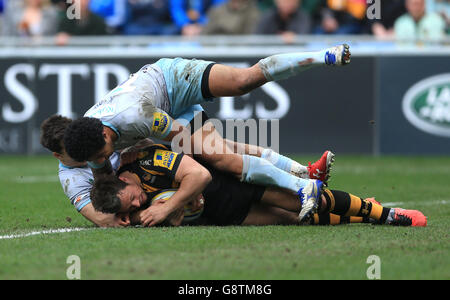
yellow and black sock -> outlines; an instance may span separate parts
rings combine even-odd
[[[324,212],[329,212],[341,216],[348,217],[352,216],[370,218],[378,221],[383,224],[386,220],[389,214],[390,209],[363,199],[348,193],[340,191],[332,190],[325,189],[323,194],[326,198],[327,206]]]
[[[343,216],[341,216],[334,214],[326,212],[327,213],[315,214],[314,215],[312,219],[311,217],[311,225],[338,225],[342,224],[359,223],[369,223],[369,218],[365,217]]]

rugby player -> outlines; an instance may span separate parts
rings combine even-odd
[[[246,224],[250,225],[291,224],[298,224],[303,223],[297,216],[301,210],[301,203],[294,193],[282,189],[244,183],[229,174],[214,169],[207,163],[201,161],[197,162],[188,156],[173,152],[163,145],[154,145],[140,150],[139,159],[134,163],[125,165],[118,170],[117,176],[111,175],[100,177],[95,181],[91,194],[92,203],[95,209],[105,213],[130,213],[149,205],[151,199],[163,190],[192,185],[195,192],[184,198],[196,198],[201,194],[204,199],[204,210],[199,219],[195,220],[193,224],[210,225],[237,225]],[[345,192],[325,189],[321,197],[318,210],[321,215],[328,214],[328,221],[332,218],[331,214],[343,217],[359,217],[361,221],[370,219],[379,224],[406,226],[426,226],[427,221],[425,216],[417,210],[406,210],[399,208],[387,208],[372,200],[365,200]],[[153,226],[173,215],[178,215],[179,211],[187,204],[182,197],[177,197],[179,190],[171,198],[139,211],[132,216],[133,223],[139,223],[144,226]],[[157,213],[148,214],[148,208],[154,207]],[[315,222],[320,223],[318,214]]]
[[[129,226],[129,220],[124,216],[113,214],[104,214],[94,210],[91,202],[90,193],[94,179],[91,168],[89,168],[86,162],[78,162],[72,159],[67,153],[64,147],[63,142],[64,131],[73,120],[59,115],[54,115],[45,120],[41,125],[41,141],[42,146],[51,151],[53,156],[59,161],[59,178],[64,192],[76,209],[80,213],[87,219],[98,226],[103,227]],[[124,163],[136,160],[138,149],[153,144],[152,140],[146,139],[139,141],[134,147],[123,150],[119,158],[119,152],[115,151],[109,158],[114,172],[118,169],[121,162]],[[330,155],[327,150],[318,161],[313,164],[309,163],[307,169],[307,173],[299,175],[314,177],[317,173],[324,174],[328,173],[330,162]],[[269,153],[267,160],[276,153],[271,154],[271,150],[261,149],[259,150]],[[238,145],[244,147],[246,145]]]
[[[80,213],[87,219],[98,226],[103,227],[115,227],[128,225],[130,223],[123,221],[120,217],[115,214],[105,214],[97,211],[93,208],[89,194],[94,180],[91,169],[87,166],[86,162],[77,162],[70,157],[65,150],[63,143],[63,138],[65,129],[73,120],[60,116],[52,116],[44,121],[41,125],[41,134],[40,141],[42,146],[51,151],[53,156],[59,161],[59,166],[58,175],[64,192],[76,209]],[[117,170],[120,163],[119,154],[115,152],[109,157],[113,170]]]
[[[281,80],[296,75],[312,66],[323,65],[341,66],[350,63],[350,51],[348,45],[342,45],[316,52],[305,52],[274,55],[261,60],[251,68],[236,68],[202,60],[170,59],[164,58],[151,65],[146,65],[128,80],[111,91],[98,103],[86,112],[85,117],[75,121],[66,130],[64,144],[68,154],[78,162],[89,161],[89,166],[93,169],[94,174],[111,173],[112,169],[107,158],[116,150],[130,146],[138,140],[149,137],[153,137],[167,141],[173,141],[181,136],[183,146],[190,144],[190,153],[196,154],[217,169],[233,174],[245,182],[260,184],[269,184],[295,190],[303,204],[300,219],[307,219],[317,208],[325,174],[315,179],[300,179],[290,174],[303,168],[292,160],[278,154],[274,159],[275,163],[268,165],[263,157],[234,153],[213,126],[190,132],[186,127],[198,112],[204,113],[200,104],[218,97],[243,95],[268,82]],[[202,142],[214,140],[214,147]]]

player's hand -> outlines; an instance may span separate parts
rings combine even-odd
[[[127,221],[127,218],[123,216],[119,216],[115,214],[101,214],[100,216],[96,218],[95,223],[98,226],[103,228],[107,228],[111,227],[115,228],[126,227],[130,225],[129,221],[129,217]]]
[[[169,216],[169,212],[166,207],[167,206],[163,204],[157,205],[159,204],[153,204],[148,208],[143,211],[140,216],[141,218],[141,225],[145,227],[149,227],[154,226],[164,221]]]
[[[175,226],[180,226],[183,220],[184,216],[184,208],[181,208],[175,211],[176,212],[171,213],[167,219],[170,225]]]
[[[116,213],[117,223],[118,225],[122,227],[126,227],[130,225],[130,217],[128,213],[118,213],[117,215]]]
[[[202,194],[199,194],[197,198],[189,203],[191,207],[192,211],[197,211],[202,209],[204,205],[204,198]]]

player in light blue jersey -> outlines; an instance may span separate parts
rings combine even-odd
[[[167,141],[172,141],[181,136],[191,143],[189,149],[217,169],[231,173],[243,181],[256,184],[270,184],[297,192],[303,208],[300,214],[301,220],[310,217],[317,208],[317,200],[321,193],[322,181],[328,179],[329,167],[320,178],[306,179],[294,176],[300,170],[307,174],[309,169],[279,154],[270,153],[271,160],[264,159],[264,149],[259,149],[257,155],[238,154],[229,149],[229,145],[214,128],[190,131],[184,126],[192,122],[196,113],[203,113],[200,104],[218,97],[243,95],[268,82],[281,80],[295,75],[315,65],[347,65],[350,61],[350,52],[347,44],[315,52],[279,54],[263,59],[257,64],[249,68],[241,69],[201,60],[171,59],[162,59],[152,65],[145,66],[124,83],[113,90],[86,113],[84,118],[74,121],[68,128],[64,137],[64,145],[69,155],[77,161],[89,161],[94,173],[111,171],[107,158],[116,150],[129,146],[142,138],[153,137]],[[218,151],[201,142],[207,140],[214,140],[222,151]],[[329,162],[334,160],[330,154]]]
[[[41,126],[41,144],[47,149],[51,151],[53,156],[59,161],[59,167],[58,174],[60,182],[64,192],[79,213],[80,213],[87,219],[98,226],[105,227],[129,226],[129,220],[118,215],[112,214],[106,214],[96,211],[92,206],[90,194],[94,180],[91,168],[84,162],[78,162],[73,160],[67,153],[63,145],[63,135],[66,128],[73,120],[59,115],[54,115],[45,120]],[[114,172],[120,168],[120,154],[115,152],[108,158],[111,164]],[[141,145],[148,146],[148,144],[141,141]]]

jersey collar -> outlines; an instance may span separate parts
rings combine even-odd
[[[102,121],[102,124],[107,127],[108,127],[114,131],[117,135],[118,139],[120,139],[120,133],[117,128],[110,123],[105,121]]]
[[[76,167],[72,167],[64,165],[61,161],[59,164],[59,165],[61,168],[68,169],[83,168],[87,167],[87,164],[83,166]]]

